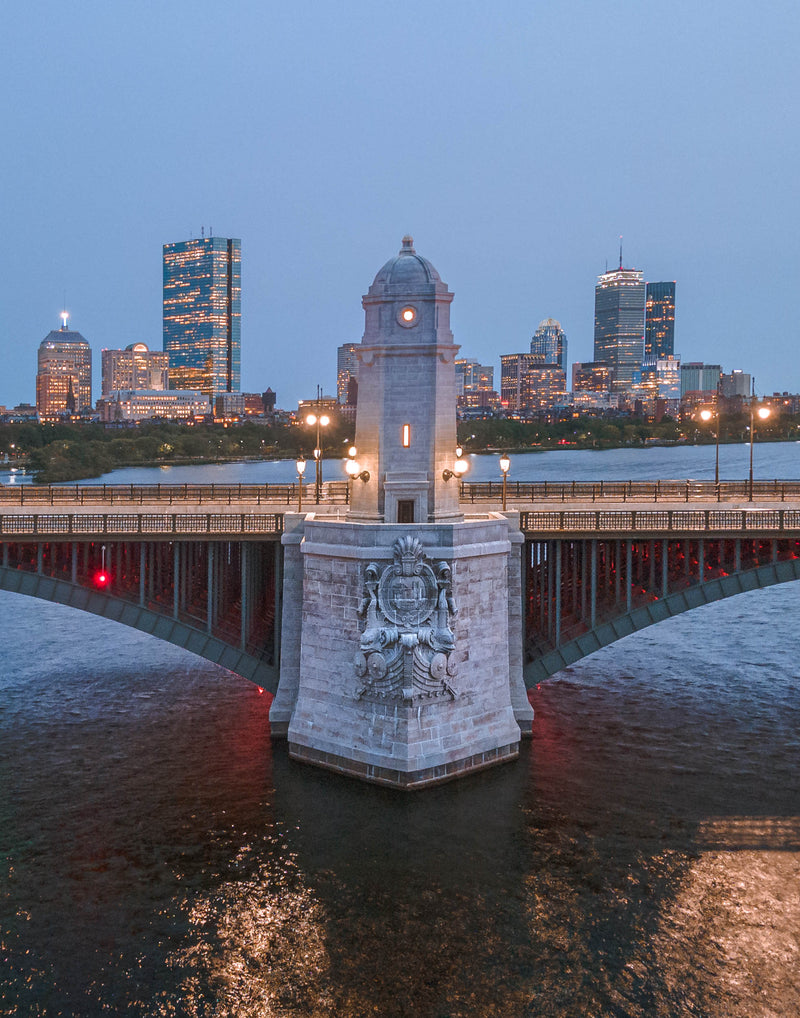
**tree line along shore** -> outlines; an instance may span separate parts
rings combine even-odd
[[[298,424],[266,424],[247,421],[233,426],[147,422],[134,428],[110,429],[96,423],[70,424],[9,423],[0,425],[0,457],[9,466],[24,465],[38,483],[56,483],[96,477],[119,468],[256,460],[312,458],[316,437],[314,429]],[[458,439],[465,453],[543,451],[556,448],[607,449],[655,445],[712,444],[716,441],[715,420],[707,424],[693,420],[649,422],[628,417],[610,418],[579,418],[550,423],[504,419],[470,420],[458,424]],[[334,418],[323,434],[323,458],[345,458],[355,436],[352,424]],[[781,414],[758,424],[758,441],[782,441],[800,438],[800,415]],[[719,440],[722,444],[748,441],[749,415],[737,414],[722,419]]]

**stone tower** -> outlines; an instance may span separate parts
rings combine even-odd
[[[352,481],[351,509],[346,518],[316,513],[285,516],[280,684],[269,715],[273,734],[287,737],[291,757],[373,782],[406,789],[420,788],[517,757],[520,734],[530,734],[532,715],[522,680],[521,536],[515,514],[488,513],[465,518],[460,509],[456,471],[455,347],[449,325],[450,292],[430,263],[415,253],[411,237],[405,237],[401,251],[380,270],[363,301],[366,318],[364,338],[359,349],[359,397],[356,431],[358,470]]]
[[[365,332],[359,351],[359,398],[355,441],[360,466],[370,474],[370,481],[354,484],[350,519],[419,523],[461,519],[457,481],[443,479],[454,464],[456,444],[456,402],[454,361],[457,350],[449,324],[450,305],[454,297],[429,261],[416,254],[411,236],[405,236],[399,254],[384,264],[361,302],[365,310]]]

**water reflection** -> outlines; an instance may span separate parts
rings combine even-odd
[[[268,699],[229,673],[135,632],[54,606],[2,594],[0,607],[10,627],[0,688],[0,958],[0,1014],[288,1016],[746,1015],[799,1013],[796,957],[800,951],[800,795],[796,767],[800,738],[800,678],[792,636],[800,585],[792,584],[747,595],[678,617],[584,660],[535,690],[536,736],[516,763],[414,796],[368,786],[296,764],[267,738]]]

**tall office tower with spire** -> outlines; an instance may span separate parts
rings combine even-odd
[[[667,358],[674,355],[675,287],[675,282],[650,282],[646,284],[646,307],[644,353],[644,360],[649,363]]]
[[[171,389],[199,391],[212,398],[224,392],[240,392],[241,321],[241,240],[216,237],[202,238],[163,246],[163,347],[169,358],[169,383]]]
[[[36,384],[36,404],[39,418],[43,420],[53,420],[65,414],[79,413],[92,407],[92,377],[91,350],[89,344],[79,332],[67,328],[68,314],[63,311],[61,328],[50,332],[39,345]]]
[[[565,333],[559,321],[552,318],[548,318],[540,322],[531,340],[530,351],[536,359],[537,364],[558,365],[566,374],[567,366],[567,341]]]
[[[338,403],[344,405],[353,403],[357,401],[358,362],[357,353],[360,344],[346,343],[337,348],[337,397]]]
[[[595,293],[594,361],[608,364],[612,392],[625,392],[631,388],[635,373],[641,369],[643,350],[645,306],[645,284],[641,270],[623,267],[621,246],[619,268],[604,273],[599,276]]]

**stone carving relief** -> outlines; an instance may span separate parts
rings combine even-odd
[[[377,563],[370,563],[365,570],[364,593],[358,612],[365,622],[354,663],[355,671],[362,683],[357,694],[407,702],[442,696],[453,698],[457,695],[453,682],[457,672],[457,662],[454,654],[455,642],[450,623],[457,613],[452,595],[451,568],[444,560],[432,567],[426,560],[422,545],[418,538],[407,536],[397,540],[393,546],[394,562],[381,568]]]

